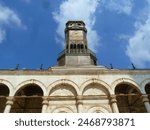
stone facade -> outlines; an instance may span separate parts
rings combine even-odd
[[[69,64],[74,58],[70,62],[63,61],[63,66],[59,64],[63,59],[58,58],[58,62],[58,66],[52,67],[46,70],[0,70],[0,112],[4,112],[7,113],[12,112],[19,113],[17,112],[28,113],[30,112],[35,113],[41,112],[46,113],[60,113],[64,112],[69,113],[115,113],[122,112],[126,113],[130,112],[139,113],[150,112],[150,70],[145,69],[141,70],[135,69],[128,70],[109,69],[103,66],[97,66],[91,62],[85,64],[82,62],[78,62],[78,64]],[[77,51],[77,53],[71,52],[71,55],[75,53],[78,57],[83,55],[84,52]],[[79,40],[83,40],[83,46],[87,46],[86,40],[80,36]],[[60,55],[64,58],[66,58],[66,54],[70,54],[65,49],[65,53]],[[82,32],[86,30],[85,28],[81,28]],[[87,61],[94,60],[90,57]],[[66,26],[71,26],[68,22]],[[78,20],[72,23],[78,23]],[[81,34],[81,31],[75,38]],[[79,21],[80,25],[84,24]],[[80,30],[79,26],[75,27]],[[86,53],[93,55],[87,51]],[[86,50],[86,47],[83,48]],[[71,32],[71,36],[73,35]]]
[[[118,112],[118,108],[122,112],[150,112],[150,107],[149,103],[150,99],[147,94],[149,94],[150,90],[150,70],[118,70],[106,69],[96,66],[98,67],[85,67],[73,68],[55,67],[48,70],[0,70],[0,88],[1,90],[5,87],[4,91],[0,91],[0,95],[7,96],[7,100],[6,97],[1,97],[1,112],[6,111],[4,112],[41,112],[39,111],[48,112],[110,112]],[[125,102],[131,103],[131,105],[122,107],[121,105],[125,105]],[[136,107],[131,109],[133,110],[128,110],[129,106]],[[7,106],[9,106],[9,110],[7,111]],[[125,87],[120,90],[121,86]],[[9,91],[7,91],[6,87],[8,87]],[[34,92],[30,92],[31,89]],[[124,99],[128,97],[128,100]],[[119,104],[117,105],[117,99]],[[133,101],[136,104],[132,104]],[[33,108],[30,107],[33,106]]]
[[[96,65],[96,61],[97,61],[95,53],[94,53],[89,49],[88,48],[87,39],[86,37],[87,31],[85,27],[85,25],[83,21],[69,21],[66,23],[65,36],[65,50],[64,50],[59,54],[58,61],[58,65],[61,66],[83,66]]]

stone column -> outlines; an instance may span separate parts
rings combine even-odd
[[[10,113],[12,105],[13,105],[14,101],[14,97],[6,97],[7,101],[6,100],[6,105],[4,111],[4,113]]]
[[[148,95],[143,95],[141,96],[142,98],[142,102],[143,102],[148,113],[150,113],[150,105],[148,97]]]
[[[110,98],[110,103],[114,114],[115,113],[119,113],[118,107],[117,104],[116,95],[111,95]]]
[[[77,97],[77,103],[76,101],[77,107],[77,111],[78,113],[82,113],[83,111],[83,104],[82,97],[80,96]]]
[[[46,113],[47,112],[48,102],[48,98],[46,97],[42,97],[43,100],[42,105],[42,113]]]

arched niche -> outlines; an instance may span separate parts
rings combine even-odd
[[[108,90],[106,89],[108,88],[104,88],[106,87],[102,85],[97,83],[91,83],[86,86],[85,87],[83,90],[83,91],[82,95],[85,96],[96,96],[107,97],[109,94]]]
[[[76,91],[71,85],[67,84],[61,84],[54,86],[51,90],[49,95],[52,96],[62,96],[64,97],[67,96],[65,97],[70,96],[74,96],[75,97],[77,95]]]
[[[66,111],[66,109],[63,109],[59,107],[59,108],[56,107],[61,106],[63,105],[65,108],[69,108],[70,107],[76,109],[76,96],[78,95],[77,93],[78,89],[76,85],[69,81],[65,80],[60,80],[62,81],[58,81],[50,85],[48,91],[49,89],[49,95],[48,93],[49,99],[49,107],[54,106],[57,108],[55,111],[51,111],[51,112],[58,113],[67,112],[71,113],[71,111]]]
[[[77,93],[75,89],[72,85],[65,83],[61,83],[57,84],[51,88],[49,95],[52,96],[75,96],[73,97],[77,96]]]
[[[118,84],[115,88],[115,93],[117,96],[117,102],[118,108],[120,113],[142,113],[146,112],[146,110],[141,98],[141,93],[139,89],[138,90],[137,86],[132,85],[134,84],[126,83],[122,83]]]
[[[23,86],[16,92],[15,97],[15,101],[13,106],[12,107],[11,112],[18,113],[40,113],[42,108],[42,100],[43,92],[40,86],[36,85],[38,84],[30,83],[32,84],[27,84],[24,86]]]
[[[0,83],[0,113],[3,113],[4,110],[6,105],[6,97],[10,95],[9,94],[10,92],[8,87],[4,84]]]

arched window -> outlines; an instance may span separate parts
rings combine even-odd
[[[68,45],[67,44],[66,49],[68,49]]]
[[[74,44],[73,47],[73,49],[76,49],[76,44]]]
[[[80,49],[80,44],[79,45],[78,43],[77,48]]]
[[[87,49],[87,46],[85,44],[85,49]]]
[[[83,49],[83,44],[81,44],[81,49]]]
[[[73,44],[71,44],[70,47],[70,49],[73,49]]]

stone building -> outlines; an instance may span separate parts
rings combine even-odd
[[[85,25],[83,21],[69,21],[66,23],[65,36],[65,49],[59,54],[58,59],[58,66],[51,67],[46,70],[16,70],[18,69],[10,70],[0,70],[0,113],[10,113],[8,112],[17,113],[38,113],[42,112],[53,113],[96,113],[139,113],[150,112],[150,70],[146,69],[139,70],[137,69],[128,69],[124,70],[114,69],[110,69],[103,66],[98,66],[96,56],[88,47],[87,39],[86,37],[87,31]]]

